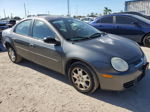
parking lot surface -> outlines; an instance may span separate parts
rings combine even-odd
[[[148,71],[145,78],[135,87],[125,91],[121,92],[115,92],[98,90],[93,94],[88,95],[82,94],[76,91],[70,84],[67,78],[62,75],[40,66],[28,61],[24,61],[20,64],[13,64],[9,59],[6,52],[0,52],[0,112],[128,112],[132,111],[137,112],[149,112],[150,106],[150,68]],[[150,48],[142,47],[149,61],[150,63]]]

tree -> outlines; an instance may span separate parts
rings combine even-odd
[[[21,20],[21,18],[17,16],[16,15],[13,19],[17,20]]]
[[[107,7],[104,7],[103,14],[106,15],[111,14],[112,10]]]
[[[97,13],[93,13],[93,12],[87,15],[89,17],[97,17],[98,16]]]

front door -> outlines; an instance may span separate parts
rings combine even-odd
[[[61,54],[62,48],[61,50],[61,45],[59,46],[57,46],[53,44],[49,44],[44,42],[43,40],[45,37],[56,38],[56,35],[50,28],[47,24],[40,20],[35,20],[33,26],[32,37],[34,38],[30,39],[30,50],[32,55],[31,56],[31,60],[39,64],[49,68],[56,71],[61,72],[62,63],[61,60]]]

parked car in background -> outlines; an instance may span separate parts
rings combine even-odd
[[[2,33],[3,30],[8,28],[7,22],[1,21],[0,22],[0,39],[1,41]]]
[[[92,22],[94,19],[90,17],[84,17],[86,18],[82,18],[81,21],[88,23]]]
[[[6,21],[0,21],[0,41],[2,37],[2,31],[8,28],[14,27],[13,26],[16,24],[16,20],[10,19],[12,20]]]
[[[107,15],[100,17],[94,21],[90,23],[91,25],[100,30],[104,32],[105,32],[122,36],[129,39],[136,41],[136,42],[144,44],[144,46],[150,47],[150,20],[147,19],[143,17],[137,15],[129,14],[110,14],[112,15]]]
[[[12,62],[17,63],[21,62],[22,59],[25,58],[36,63],[66,75],[70,80],[73,86],[79,91],[83,93],[90,93],[95,91],[99,86],[101,89],[119,91],[124,90],[133,86],[143,78],[147,69],[149,65],[145,56],[139,45],[132,41],[128,39],[122,38],[118,36],[110,34],[105,34],[101,32],[92,26],[78,20],[72,18],[48,17],[34,17],[23,20],[17,24],[12,28],[6,30],[2,32],[4,46],[8,49],[8,54]]]
[[[8,25],[10,29],[12,27],[16,24],[16,20],[12,19],[11,19],[7,25]]]
[[[130,11],[130,12],[119,12],[119,13],[116,13],[116,14],[133,14],[133,15],[137,15],[145,18],[150,20],[150,16],[141,13],[139,12]],[[115,13],[114,14],[115,14]]]

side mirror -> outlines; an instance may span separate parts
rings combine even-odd
[[[61,45],[59,44],[61,43],[54,38],[50,37],[46,37],[42,40],[46,43],[58,45]]]

